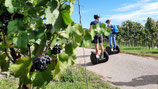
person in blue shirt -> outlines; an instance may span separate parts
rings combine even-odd
[[[111,51],[112,51],[116,49],[116,40],[115,40],[115,36],[116,34],[111,33],[111,34],[108,36],[109,42],[110,43]],[[108,20],[106,20],[107,26],[108,28],[110,28],[111,30],[113,32],[112,30],[113,30],[113,27],[112,27],[111,21],[108,19]],[[112,45],[112,43],[114,44]],[[114,45],[114,46],[113,46]]]
[[[103,40],[103,36],[98,34],[97,32],[96,35],[94,37],[93,43],[95,44],[96,56],[96,58],[99,58],[99,52],[98,43],[100,45],[101,51],[101,58],[104,58],[104,53]],[[97,25],[99,23],[101,26],[101,22],[99,21],[100,17],[99,15],[94,15],[94,19],[96,19],[90,23],[90,27],[89,32],[90,32],[93,26],[93,25]]]

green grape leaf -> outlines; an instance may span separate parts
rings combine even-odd
[[[4,72],[9,70],[9,67],[10,61],[5,59],[7,59],[7,58],[5,53],[4,53],[0,55],[0,63],[1,71]]]
[[[28,57],[26,57],[24,58],[17,59],[19,60],[16,62],[16,64],[11,65],[10,69],[14,72],[14,75],[17,79],[17,77],[20,78],[20,81],[25,84],[30,84],[31,83],[31,79],[29,75],[29,74],[32,64],[31,59],[30,61]]]
[[[61,31],[60,33],[59,31],[59,35],[61,38],[65,38],[68,39],[69,38],[69,34],[67,32],[63,31]]]
[[[66,30],[66,33],[72,41],[72,44],[74,48],[75,48],[80,45],[80,44],[82,41],[82,35],[84,31],[83,30],[81,26],[77,24],[73,23],[71,25],[70,24]]]
[[[91,32],[86,32],[84,36],[84,43],[85,47],[90,47],[91,43],[91,42],[93,39],[91,34],[89,33]]]
[[[83,29],[81,25],[77,24],[74,25],[76,30],[77,28],[81,34],[83,34],[85,30],[88,30],[84,28]]]
[[[53,12],[51,11],[51,7],[49,6],[46,10],[45,14],[46,12],[46,23],[48,24],[52,24],[54,27],[54,25],[56,21],[59,16],[59,10],[57,9],[53,10]]]
[[[8,27],[8,33],[15,32],[24,31],[25,29],[25,27],[22,20],[20,19],[16,19],[14,20],[9,22]]]
[[[69,0],[58,0],[60,3],[67,2]]]
[[[68,25],[72,23],[72,20],[70,14],[70,6],[68,5],[64,5],[60,8],[59,12],[60,11],[59,15],[54,25],[54,30],[53,28],[54,33],[56,31],[57,32],[65,30],[68,26]]]
[[[65,47],[65,53],[69,55],[69,56],[72,55],[73,55],[74,51],[73,45],[71,44],[66,44]]]
[[[3,25],[2,21],[1,23],[0,21],[0,27],[4,26]]]
[[[61,8],[64,10],[61,10],[61,14],[64,21],[66,25],[69,25],[72,21],[70,14],[70,6],[68,5],[66,5]]]
[[[111,29],[106,27],[106,26],[103,22],[100,27],[101,27],[101,29],[100,33],[104,33],[105,36],[109,36],[111,33]]]
[[[57,7],[58,6],[58,2],[56,0],[53,0],[53,2],[52,3],[50,2],[48,3],[47,8],[46,7],[45,14],[46,14],[46,24],[52,24],[53,27],[59,15],[60,14],[59,9]],[[52,4],[53,3],[53,4]]]
[[[57,60],[57,64],[53,73],[53,76],[55,80],[57,80],[61,79],[62,76],[64,71],[67,67],[67,66],[72,64],[72,59],[70,58],[76,58],[73,56],[74,57],[70,56],[64,52],[62,53],[59,55],[58,54]]]
[[[106,25],[103,23],[101,23],[100,27],[106,29]]]
[[[80,45],[80,44],[82,41],[82,33],[80,33],[79,29],[75,29],[76,28],[75,26],[73,33],[72,34],[72,39],[74,48],[75,48]]]
[[[61,14],[59,14],[59,16],[56,21],[54,25],[54,27],[53,31],[55,32],[56,31],[57,32],[65,30],[67,27],[63,19]]]
[[[111,29],[109,28],[107,28],[105,32],[104,30],[104,35],[107,36],[109,36],[111,33]]]
[[[69,0],[70,3],[75,4],[76,0]]]
[[[74,10],[74,5],[76,1],[77,0],[69,0],[70,4],[69,2],[70,8],[70,15],[72,15]]]
[[[5,6],[9,8],[6,9],[11,13],[14,13],[16,10],[17,9],[13,6],[12,1],[14,0],[5,0]]]
[[[27,33],[23,32],[20,32],[18,35],[18,37],[13,38],[13,42],[17,47],[21,48],[25,48],[27,45],[29,41],[29,37],[28,37]]]
[[[51,70],[47,70],[40,72],[41,71],[37,71],[32,74],[32,82],[33,86],[41,87],[47,85],[53,78],[53,74],[52,76]]]

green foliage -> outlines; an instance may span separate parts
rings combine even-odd
[[[122,45],[135,46],[142,46],[152,48],[150,47],[154,48],[154,46],[158,46],[157,42],[158,38],[157,31],[158,33],[158,29],[157,22],[151,18],[148,18],[146,23],[144,27],[141,23],[130,21],[130,20],[123,22],[121,26],[118,26],[119,32],[119,33],[116,38],[117,38],[118,43]]]
[[[158,49],[154,49],[150,50],[148,48],[144,47],[137,46],[135,47],[121,46],[120,45],[121,50],[125,52],[126,53],[133,54],[137,55],[146,56],[156,57],[157,59],[158,55],[157,56],[158,53]]]
[[[88,32],[88,29],[85,29],[84,38],[85,39],[84,42],[85,46],[88,47],[90,46],[93,39],[97,32],[99,35],[104,34],[105,36],[109,36],[111,33],[111,29],[106,27],[106,26],[103,22],[100,26],[99,22],[97,25],[93,25],[93,26],[90,32]]]
[[[9,88],[13,89],[17,89],[17,87],[18,81],[15,79],[8,79],[0,78],[0,89],[9,89]]]
[[[33,72],[32,78],[32,82],[34,87],[42,87],[48,84],[53,78],[53,77],[50,70],[47,70],[42,72],[38,71],[37,70],[34,74]]]
[[[10,69],[13,71],[14,71],[14,75],[15,77],[20,79],[20,83],[21,82],[25,84],[30,84],[31,82],[31,78],[29,74],[30,74],[30,71],[32,64],[31,60],[27,57],[26,58],[22,58],[18,59],[19,60],[15,63],[17,64],[11,65]]]
[[[13,43],[19,48],[25,48],[27,45],[29,41],[29,37],[28,37],[27,33],[23,32],[19,32],[18,36],[13,39]]]
[[[5,0],[5,6],[7,7],[9,8],[7,8],[10,13],[14,13],[16,9],[13,5],[13,3],[12,5],[13,0]]]
[[[74,64],[76,59],[77,59],[75,51],[76,48],[81,45],[83,39],[81,38],[85,37],[84,41],[87,45],[90,44],[94,37],[96,33],[94,32],[99,32],[99,35],[100,34],[104,33],[106,36],[110,34],[109,30],[106,28],[105,24],[101,24],[101,26],[97,25],[95,29],[94,30],[90,32],[86,32],[87,29],[83,29],[82,26],[74,22],[73,21],[71,17],[73,10],[74,5],[76,0],[2,0],[0,4],[0,15],[1,15],[8,12],[11,14],[6,18],[10,18],[9,19],[5,21],[8,21],[7,27],[8,31],[5,35],[5,39],[3,38],[4,42],[0,42],[0,46],[1,46],[0,50],[3,54],[0,55],[0,64],[2,71],[6,71],[9,68],[16,78],[19,78],[21,84],[30,84],[34,87],[42,87],[48,84],[53,79],[57,80],[61,79],[61,75],[62,76],[65,69],[68,65],[72,65]],[[47,70],[41,72],[36,70],[34,72],[30,72],[30,71],[34,57],[41,57],[44,53],[45,55],[45,50],[47,55],[48,55],[53,59],[51,64],[47,65]],[[56,55],[51,55],[51,49],[55,44],[58,43],[62,45],[64,51],[60,54]],[[16,57],[13,56],[21,56],[22,57],[15,59],[16,63],[10,63],[10,61],[8,60],[14,60],[12,59]],[[11,53],[9,49],[14,47],[15,51],[15,52]],[[17,16],[16,16],[17,13],[21,15],[23,17]],[[0,22],[0,26],[1,26],[6,23],[4,23]],[[43,23],[43,20],[45,20],[46,24]],[[5,49],[7,52],[3,53]],[[0,32],[1,35],[3,33],[1,32]],[[50,44],[51,48],[49,48]],[[68,40],[69,42],[66,41]],[[13,54],[15,55],[10,55]]]
[[[3,25],[2,21],[1,23],[0,21],[0,27],[4,26]]]
[[[63,74],[62,79],[59,81],[49,81],[51,82],[47,85],[43,87],[40,88],[45,89],[86,89],[85,74],[84,76],[85,72],[85,71],[83,67],[76,66],[72,66],[70,69],[70,67],[66,69],[64,73]],[[90,89],[120,89],[115,87],[114,87],[107,83],[101,80],[101,78],[97,75],[89,71],[86,72],[88,72],[89,86]],[[5,79],[1,78],[0,81],[0,89],[10,89],[11,86],[12,89],[16,89],[18,88],[17,83],[18,85],[18,79],[14,79],[10,78]],[[37,89],[39,88],[34,88]]]
[[[9,60],[5,60],[8,58],[6,58],[6,54],[4,53],[0,55],[0,63],[1,71],[3,72],[8,71],[9,66],[10,62]]]
[[[26,30],[25,29],[23,22],[21,19],[16,19],[14,20],[9,22],[8,27],[8,33],[14,32],[18,32]]]

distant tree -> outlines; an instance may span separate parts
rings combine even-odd
[[[157,31],[157,27],[156,20],[155,22],[152,18],[148,17],[147,20],[146,24],[145,25],[146,30],[145,28],[146,36],[150,39],[148,39],[150,43],[149,44],[150,47],[154,48],[154,44],[157,37],[156,38],[157,33],[156,35]]]

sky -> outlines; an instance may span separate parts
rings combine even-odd
[[[142,23],[144,25],[146,21],[147,17],[150,17],[156,20],[158,20],[158,0],[80,0],[81,9],[82,23],[83,27],[85,28],[89,28],[90,24],[90,22],[94,20],[93,15],[96,14],[100,15],[100,20],[103,24],[108,19],[110,19],[112,24],[117,25],[121,25],[122,22],[128,20],[129,20]],[[78,4],[78,2],[76,2],[76,4],[74,6],[74,13],[72,15],[72,19],[77,23],[79,23]]]

